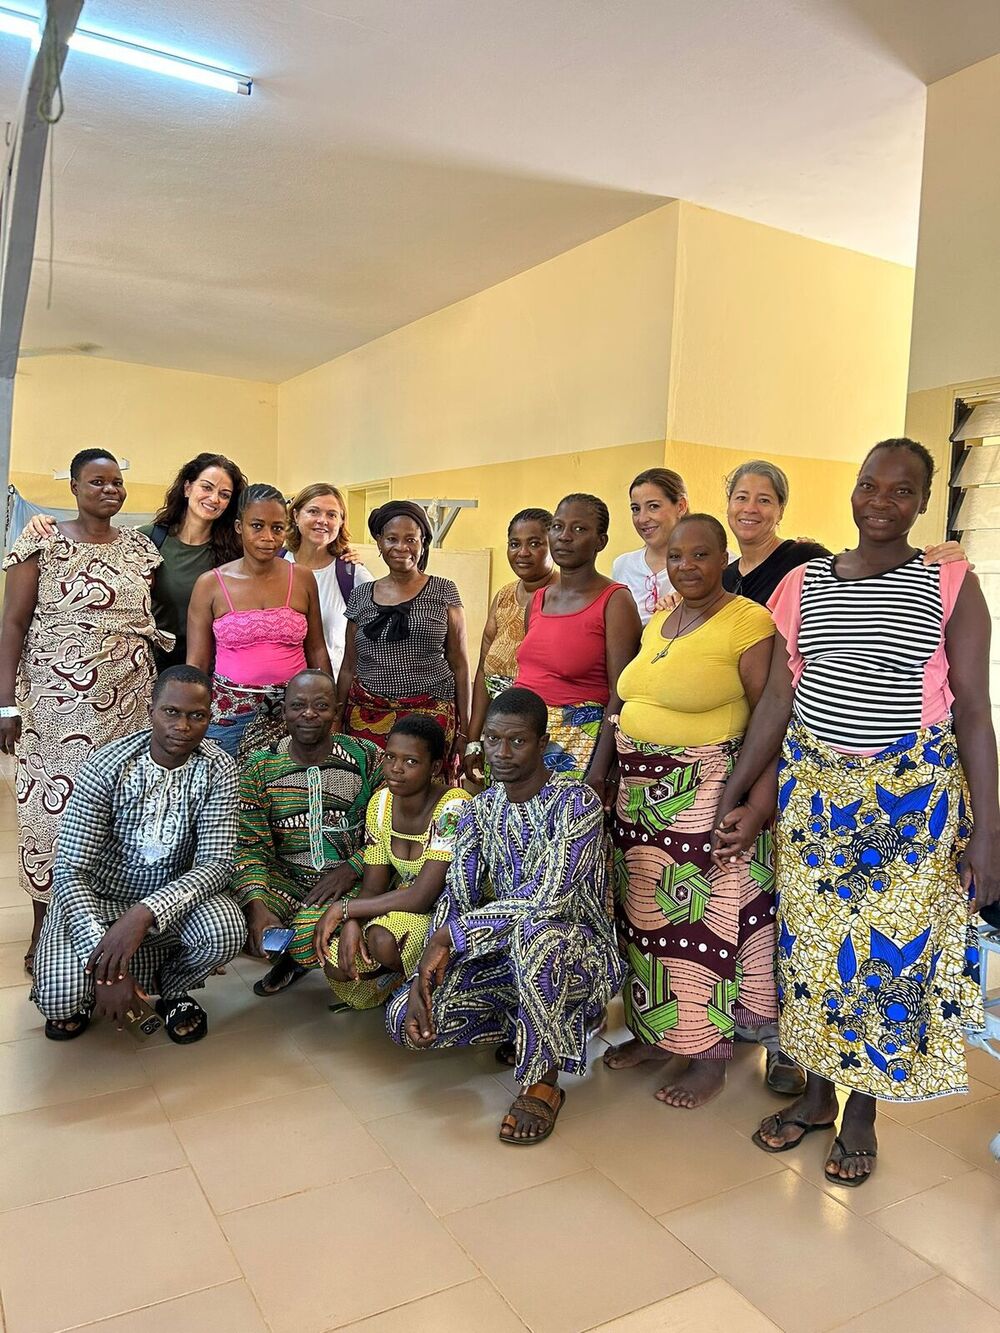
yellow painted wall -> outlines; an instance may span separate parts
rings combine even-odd
[[[11,467],[13,480],[25,497],[38,504],[69,505],[68,483],[52,480],[52,471],[65,469],[74,453],[87,447],[103,447],[131,462],[125,477],[129,496],[126,509],[144,513],[157,507],[170,480],[183,463],[202,451],[220,452],[235,459],[252,480],[277,480],[277,385],[166,369],[83,356],[29,358],[20,363],[15,384]]]
[[[732,448],[748,456],[791,455],[856,462],[876,440],[901,432],[905,409],[913,272],[908,268],[687,203],[679,204],[675,314],[669,389],[667,437]]]
[[[467,465],[569,454],[664,437],[673,305],[673,276],[678,204],[654,211],[494,287],[407,326],[280,386],[279,445],[283,485],[293,489],[328,473],[339,485]]]

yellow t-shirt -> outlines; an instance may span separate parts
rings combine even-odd
[[[705,622],[672,643],[667,654],[658,661],[653,659],[669,645],[660,632],[669,611],[656,612],[644,631],[638,655],[621,673],[617,689],[623,701],[621,728],[633,740],[669,746],[697,746],[715,744],[744,735],[751,713],[739,673],[739,661],[745,650],[776,632],[768,610],[744,597],[736,597]]]

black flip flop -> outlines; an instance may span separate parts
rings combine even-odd
[[[499,1064],[509,1067],[516,1067],[516,1049],[514,1041],[505,1041],[498,1046],[495,1051],[495,1058]]]
[[[810,1123],[794,1117],[786,1117],[778,1113],[772,1117],[776,1123],[773,1133],[777,1133],[786,1126],[800,1127],[804,1132],[799,1138],[776,1147],[770,1145],[763,1139],[760,1128],[752,1136],[752,1142],[763,1151],[772,1154],[783,1153],[798,1147],[807,1135],[813,1132],[825,1130],[835,1127],[836,1122]]]
[[[68,1041],[81,1037],[90,1025],[90,1016],[85,1014],[75,1014],[64,1020],[46,1020],[44,1028],[45,1037],[53,1041]],[[71,1030],[56,1026],[56,1022],[76,1022],[79,1026]]]
[[[828,1157],[828,1164],[838,1165],[851,1158],[867,1157],[873,1159],[877,1159],[877,1148],[872,1150],[847,1150],[841,1138],[837,1136],[834,1141],[833,1148],[839,1151],[840,1157],[834,1162],[832,1156]],[[862,1175],[851,1178],[843,1178],[830,1174],[824,1166],[824,1177],[829,1182],[847,1188],[856,1188],[866,1183],[871,1177],[875,1169],[874,1164],[870,1171]]]
[[[268,973],[251,987],[256,995],[267,998],[280,994],[307,974],[310,969],[299,964],[290,955],[286,954],[281,956]]]
[[[204,1038],[208,1031],[208,1015],[197,1002],[188,996],[182,996],[169,1002],[162,999],[157,1000],[155,1006],[157,1012],[163,1020],[167,1035],[175,1044],[191,1044]],[[177,1033],[178,1026],[192,1017],[198,1021],[196,1027],[188,1033],[181,1035]]]

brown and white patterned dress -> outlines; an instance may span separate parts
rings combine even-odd
[[[47,901],[51,886],[56,837],[80,765],[95,749],[147,726],[154,672],[152,645],[170,648],[173,637],[158,630],[153,619],[150,585],[152,572],[162,561],[151,541],[136,530],[124,529],[108,544],[82,543],[62,534],[43,539],[24,532],[4,561],[4,570],[38,555],[39,579],[36,609],[26,635],[17,674],[16,697],[22,716],[22,734],[16,751],[20,884],[34,900]]]

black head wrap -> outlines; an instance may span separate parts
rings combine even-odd
[[[368,519],[369,532],[374,539],[380,537],[386,525],[395,518],[408,517],[417,524],[421,531],[423,539],[423,548],[418,565],[419,571],[424,572],[427,566],[432,539],[432,529],[426,512],[423,507],[411,501],[401,500],[392,500],[372,511]]]
[[[388,523],[397,517],[407,517],[416,523],[422,533],[423,547],[417,568],[422,572],[426,570],[432,538],[431,526],[425,510],[413,501],[395,500],[390,501],[376,509],[369,515],[368,524],[369,532],[373,538],[379,538]],[[371,623],[361,629],[366,638],[373,641],[384,639],[386,643],[400,642],[410,637],[409,617],[412,601],[392,606],[380,607],[379,613]]]

